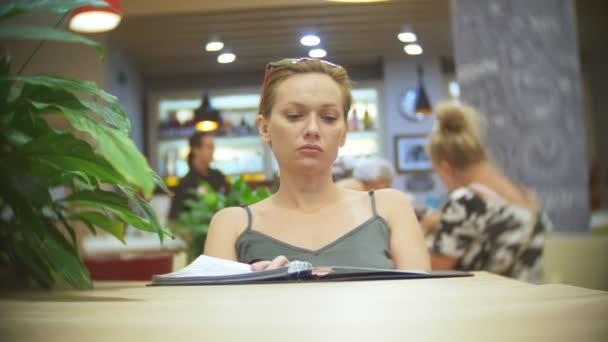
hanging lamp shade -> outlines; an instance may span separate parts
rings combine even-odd
[[[427,116],[432,114],[432,108],[424,86],[423,77],[423,70],[421,66],[418,66],[417,71],[417,85],[415,94],[414,107],[414,112],[416,116]]]
[[[72,12],[69,26],[70,30],[85,33],[93,33],[109,31],[117,27],[121,20],[120,5],[120,0],[103,0],[110,6],[104,7],[85,6],[77,8]]]
[[[194,120],[195,129],[199,131],[208,132],[213,131],[218,129],[221,124],[221,119],[219,111],[212,108],[210,104],[210,100],[208,94],[204,94],[201,106],[195,111]]]

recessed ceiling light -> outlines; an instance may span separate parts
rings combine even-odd
[[[236,59],[236,58],[235,54],[231,53],[221,53],[217,58],[218,63],[224,64],[231,63]]]
[[[423,50],[421,46],[417,44],[406,44],[404,48],[405,53],[406,53],[409,55],[418,55],[422,54]]]
[[[206,44],[205,49],[206,51],[211,52],[219,51],[224,48],[224,43],[221,41],[217,40],[213,40],[211,41],[210,41]]]
[[[406,31],[399,33],[398,36],[397,36],[400,41],[403,42],[407,43],[416,42],[417,38],[416,34],[410,31]]]
[[[313,58],[322,58],[326,56],[327,54],[327,52],[323,49],[317,48],[319,49],[313,49],[309,51],[308,55]]]
[[[320,39],[318,36],[314,35],[306,35],[301,38],[300,43],[305,46],[315,46],[319,44],[321,40]]]

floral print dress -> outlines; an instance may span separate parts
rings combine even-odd
[[[458,259],[454,269],[470,271],[475,270],[484,270],[534,283],[542,283],[543,275],[542,255],[544,240],[544,232],[551,229],[551,223],[546,215],[541,211],[536,211],[530,208],[511,205],[485,186],[478,184],[470,184],[469,186],[460,188],[451,193],[449,201],[442,209],[441,222],[433,243],[433,252]]]

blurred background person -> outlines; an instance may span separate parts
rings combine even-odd
[[[221,192],[226,193],[230,191],[230,186],[226,179],[225,175],[219,170],[211,168],[210,164],[213,160],[214,151],[215,145],[213,136],[207,132],[201,132],[197,131],[190,137],[189,141],[190,151],[188,157],[189,172],[182,178],[174,191],[174,196],[172,199],[169,214],[169,220],[174,220],[178,218],[180,213],[185,209],[184,203],[187,198],[192,198],[188,191],[191,189],[197,189],[202,181],[206,181],[216,192]]]
[[[353,190],[368,191],[378,189],[390,188],[395,176],[395,171],[390,162],[378,157],[370,157],[358,161],[353,170],[352,177],[343,179],[336,182],[336,185]]]
[[[370,157],[358,161],[353,170],[352,177],[339,180],[335,185],[353,190],[368,191],[379,189],[390,188],[396,173],[392,164],[388,161],[379,157]],[[436,230],[439,224],[439,216],[437,212],[425,206],[422,207],[414,206],[416,216],[425,234]],[[414,204],[414,198],[411,194],[406,193],[412,204]]]
[[[551,225],[538,200],[532,193],[503,174],[493,165],[483,144],[479,130],[479,115],[473,108],[453,103],[442,103],[436,109],[436,122],[429,136],[426,147],[433,164],[434,169],[450,193],[448,203],[441,209],[441,221],[434,240],[432,251],[433,269],[484,270],[531,282],[541,282],[543,277],[542,258],[544,233]]]

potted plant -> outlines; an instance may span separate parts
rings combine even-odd
[[[227,194],[220,192],[215,192],[208,183],[203,181],[197,189],[189,190],[192,197],[185,201],[186,211],[182,212],[178,218],[172,225],[173,232],[187,243],[187,252],[189,263],[197,258],[203,251],[210,221],[213,215],[220,210],[227,207],[238,206],[245,204],[250,205],[255,203],[270,196],[269,191],[264,187],[260,187],[254,190],[249,187],[241,178],[237,178],[231,186],[231,191]]]
[[[48,1],[8,1],[0,5],[0,39],[34,39],[42,41],[22,66],[15,70],[8,52],[4,51],[0,63],[0,186],[0,270],[6,272],[12,270],[34,280],[43,287],[50,288],[58,281],[65,282],[76,288],[91,288],[92,284],[89,274],[78,254],[74,224],[84,224],[94,234],[100,229],[111,234],[124,243],[123,234],[127,225],[143,230],[157,233],[160,240],[171,234],[161,226],[154,212],[145,199],[151,196],[156,185],[166,190],[164,183],[151,169],[130,138],[130,121],[115,97],[98,88],[93,82],[66,78],[59,75],[46,75],[22,76],[21,72],[38,49],[47,40],[91,45],[103,56],[103,48],[97,43],[84,37],[61,29],[41,26],[21,26],[5,24],[8,18],[33,12],[50,12],[62,15],[56,27],[63,21],[74,8],[87,5],[102,7],[108,5],[101,0]],[[51,115],[59,115],[69,122],[73,129],[61,129],[50,126],[46,119]],[[73,132],[90,136],[85,140],[77,137]]]

